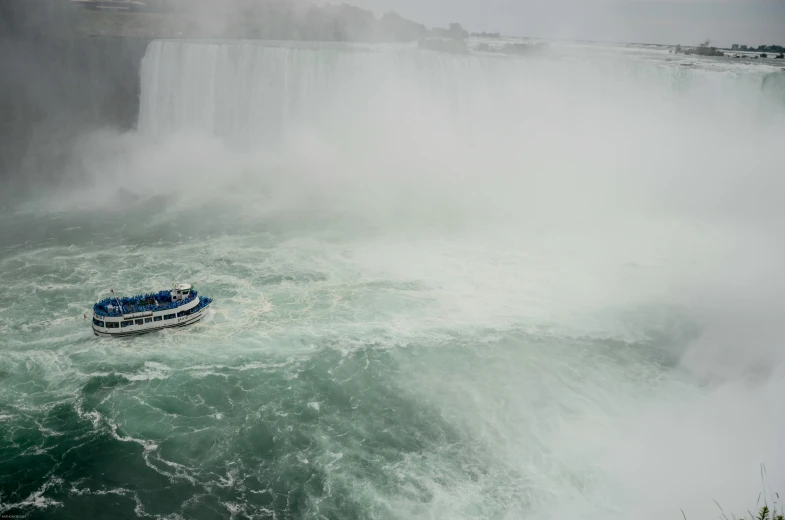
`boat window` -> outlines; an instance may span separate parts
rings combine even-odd
[[[119,328],[119,323],[117,322],[106,322],[106,328]]]
[[[96,320],[98,319],[93,319],[94,326],[95,325],[99,327],[104,327],[104,322],[102,321]]]
[[[152,319],[157,322],[159,321],[162,321],[163,317],[161,316],[156,316]]]
[[[144,320],[142,319],[136,319],[135,322],[136,325],[142,325],[144,324]]]
[[[131,325],[133,325],[133,320],[128,320],[130,321],[125,321],[121,322],[121,327],[125,328]]]
[[[175,318],[175,314],[168,314],[170,315],[165,315],[164,318],[166,320],[174,319]]]
[[[188,315],[190,313],[187,311],[182,311],[177,314],[178,317],[183,317]]]
[[[152,318],[145,318],[144,322],[147,323],[151,323],[153,321]]]

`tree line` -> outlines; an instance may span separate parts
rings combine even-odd
[[[761,45],[757,47],[737,44],[734,44],[731,46],[731,50],[747,51],[751,51],[773,53],[785,53],[785,46],[777,45]]]

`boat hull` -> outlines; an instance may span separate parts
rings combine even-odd
[[[109,329],[92,325],[92,329],[95,335],[101,337],[132,337],[168,329],[174,329],[186,327],[195,324],[203,319],[209,306],[207,305],[194,312],[186,316],[179,317],[168,322],[155,322],[143,325],[135,325],[127,328]]]

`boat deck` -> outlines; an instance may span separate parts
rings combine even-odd
[[[161,291],[157,293],[144,294],[131,297],[113,298],[108,298],[99,302],[94,305],[94,313],[99,316],[108,317],[120,317],[124,315],[148,312],[157,312],[175,309],[192,302],[199,297],[196,290],[192,290],[186,299],[174,300],[173,299],[170,291]]]
[[[95,304],[92,325],[93,332],[98,336],[132,336],[169,328],[181,327],[198,322],[204,317],[206,310],[212,302],[211,298],[199,295],[189,284],[175,284],[172,290],[138,295],[131,297],[114,297],[105,299]]]

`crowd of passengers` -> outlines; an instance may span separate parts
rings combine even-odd
[[[93,318],[93,322],[97,327],[116,328],[124,328],[133,325],[143,325],[149,323],[173,319],[182,317],[197,313],[203,308],[207,307],[212,301],[212,299],[207,297],[202,297],[200,300],[198,305],[191,309],[179,312],[161,316],[151,316],[126,320],[121,322],[116,322],[104,321]]]
[[[122,298],[107,298],[94,305],[95,313],[102,316],[119,316],[123,314],[152,311],[151,312],[167,310],[175,308],[193,300],[197,295],[196,291],[192,290],[185,300],[178,300],[172,301],[171,293],[168,291],[161,291],[157,293],[151,293],[130,298],[126,297]]]

